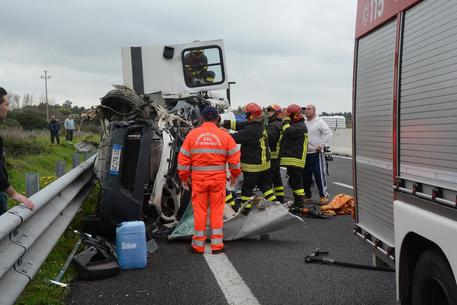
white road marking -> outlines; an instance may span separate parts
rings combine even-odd
[[[216,255],[211,254],[206,251],[203,255],[206,261],[214,275],[229,305],[261,305],[252,293],[250,289],[236,270],[228,258],[223,252]]]
[[[337,182],[331,182],[334,184],[344,187],[351,189],[353,189],[353,186]]]
[[[352,157],[345,156],[333,155],[334,159],[335,158],[347,159],[352,160]]]

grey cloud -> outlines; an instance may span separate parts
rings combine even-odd
[[[218,1],[200,0],[138,1],[120,2],[103,0],[91,1],[87,0],[71,1],[44,0],[40,1],[11,1],[3,4],[2,10],[6,12],[0,20],[0,34],[4,42],[0,46],[0,69],[18,69],[20,73],[12,73],[13,79],[5,80],[12,86],[19,88],[23,86],[31,93],[42,93],[41,79],[30,79],[46,68],[54,74],[54,87],[51,92],[58,97],[70,96],[87,106],[109,89],[109,84],[122,81],[120,48],[125,46],[182,43],[198,40],[223,39],[225,43],[229,77],[237,82],[233,89],[234,103],[243,104],[247,99],[271,101],[299,99],[308,94],[318,101],[321,100],[337,111],[350,110],[355,14],[356,1],[325,1],[325,3],[295,0],[285,1]],[[348,101],[335,103],[331,101],[343,95]]]

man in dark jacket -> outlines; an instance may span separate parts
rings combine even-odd
[[[262,120],[262,108],[258,105],[254,103],[249,103],[243,108],[248,122],[244,123],[239,123],[235,121],[223,121],[223,127],[239,131],[232,135],[236,143],[241,144],[241,168],[243,175],[243,181],[240,200],[233,208],[236,210],[248,201],[252,195],[256,186],[262,191],[266,199],[270,201],[277,201],[272,188],[270,166],[271,168],[270,155],[270,151],[268,145],[268,136]],[[248,202],[245,206],[243,213],[247,215],[252,207],[252,203]]]
[[[280,105],[274,104],[267,107],[268,120],[267,130],[269,146],[271,154],[271,172],[275,195],[278,201],[282,203],[284,202],[284,187],[282,181],[280,169],[280,162],[279,158],[280,144],[283,136],[282,131],[282,118],[281,120],[282,109]]]
[[[33,210],[35,206],[31,200],[24,196],[16,192],[16,191],[10,184],[8,180],[8,174],[6,170],[5,163],[5,159],[3,145],[3,140],[0,136],[0,215],[6,212],[8,208],[7,205],[7,199],[6,194],[7,194],[16,201],[24,203],[29,209]],[[9,102],[7,98],[7,93],[4,88],[0,87],[0,120],[3,121],[6,119],[7,113],[9,109]]]
[[[304,188],[302,175],[305,165],[307,150],[308,139],[307,128],[299,105],[293,104],[287,107],[285,113],[286,115],[283,119],[283,123],[282,127],[283,137],[281,142],[280,157],[280,165],[286,167],[290,185],[293,191],[294,197],[294,203],[291,209],[292,212],[299,213],[299,210],[304,206]]]
[[[51,116],[51,119],[48,125],[48,129],[50,130],[50,135],[51,143],[54,144],[54,139],[56,139],[57,144],[60,144],[59,135],[60,124],[59,123],[56,119],[55,116]]]

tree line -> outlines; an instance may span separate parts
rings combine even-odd
[[[22,96],[11,92],[8,96],[9,98],[10,110],[5,125],[13,127],[21,127],[26,130],[41,129],[45,129],[48,127],[48,123],[46,119],[46,102],[43,96],[37,98],[30,94],[27,93]],[[52,98],[48,100],[49,119],[53,115],[63,125],[64,120],[71,114],[74,118],[76,123],[80,123],[81,119],[81,114],[88,110],[82,106],[73,105],[73,102],[69,100],[64,101],[62,104],[56,103],[54,99]],[[84,125],[87,131],[98,131],[99,122],[95,121],[89,122],[85,121]]]

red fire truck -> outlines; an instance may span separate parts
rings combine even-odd
[[[356,199],[356,221],[354,232],[372,246],[377,261],[386,263],[396,268],[397,292],[398,302],[402,304],[457,304],[457,287],[455,278],[457,268],[457,0],[358,0],[354,61],[353,98],[353,171],[354,195]]]

